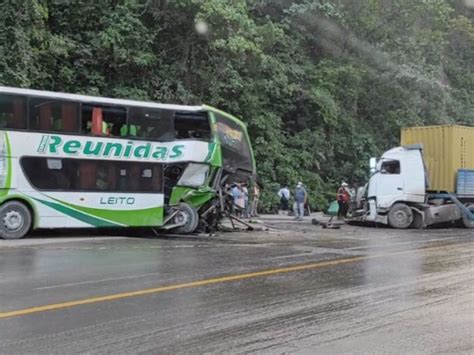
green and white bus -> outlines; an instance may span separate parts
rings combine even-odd
[[[0,86],[0,237],[7,239],[23,238],[32,229],[120,227],[152,227],[187,234],[215,223],[220,217],[223,184],[227,181],[235,180],[248,181],[255,175],[255,163],[246,127],[241,121],[230,115],[208,106],[187,106],[107,98],[14,88]]]

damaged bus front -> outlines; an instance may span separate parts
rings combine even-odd
[[[180,233],[191,233],[197,229],[204,231],[212,231],[216,229],[219,222],[226,213],[225,200],[229,184],[235,181],[250,183],[254,180],[256,172],[255,162],[248,134],[245,125],[235,117],[209,106],[203,106],[206,119],[210,124],[211,139],[209,142],[208,155],[204,162],[190,162],[183,164],[168,164],[165,170],[165,204],[169,205],[168,218],[172,218],[173,222],[163,227],[167,229],[172,229]]]

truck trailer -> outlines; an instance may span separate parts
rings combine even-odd
[[[352,220],[385,224],[397,229],[414,228],[424,228],[430,225],[452,222],[467,228],[474,228],[474,127],[450,125],[403,128],[401,132],[401,146],[386,151],[380,159],[372,158],[370,162],[371,176],[369,182],[364,188],[352,214]]]

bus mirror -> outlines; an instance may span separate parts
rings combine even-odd
[[[377,159],[375,157],[371,157],[369,162],[370,172],[372,174],[376,172]]]

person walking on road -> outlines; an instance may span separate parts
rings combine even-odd
[[[289,208],[290,192],[287,185],[283,185],[283,187],[278,191],[278,195],[280,199],[280,210],[284,211],[288,211]]]
[[[338,219],[342,219],[346,217],[350,200],[350,195],[349,191],[348,184],[344,182],[343,181],[337,192],[337,199],[339,207],[338,214]]]
[[[304,187],[302,182],[298,182],[295,191],[295,219],[300,221],[303,220],[305,208],[305,204],[307,200],[307,192]]]

